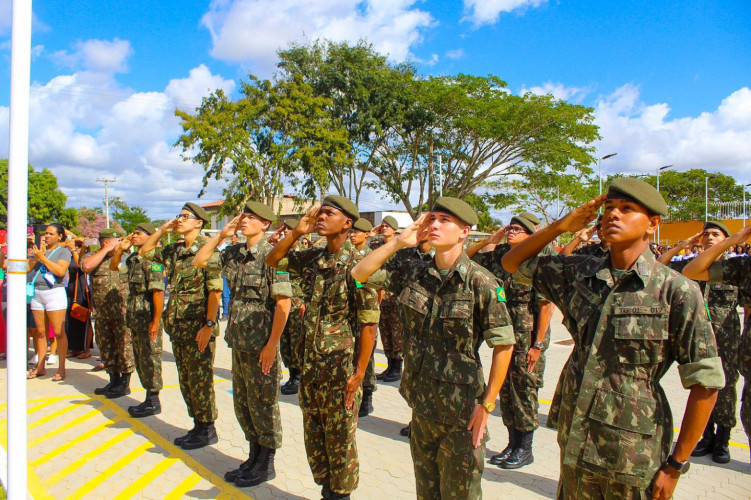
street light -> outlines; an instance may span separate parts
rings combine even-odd
[[[717,176],[715,175],[708,175],[710,176],[705,176],[705,224],[708,220],[708,180]]]
[[[599,190],[599,195],[603,194],[602,193],[602,185],[601,166],[601,160],[604,160],[612,157],[617,155],[619,153],[612,153],[598,158],[598,168]]]
[[[660,172],[664,170],[671,168],[675,166],[671,164],[672,165],[668,165],[660,167],[656,169],[656,187],[658,194],[660,191]],[[660,243],[660,226],[658,226],[656,234],[657,238],[657,245],[661,244]]]
[[[747,212],[746,211],[746,189],[744,188],[751,186],[751,183],[744,185],[743,190],[743,227],[746,227]]]

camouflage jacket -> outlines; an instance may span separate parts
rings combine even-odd
[[[124,314],[126,303],[128,296],[128,290],[127,273],[122,271],[109,271],[111,256],[107,255],[102,261],[89,275],[91,282],[91,289],[92,301],[98,315],[117,314]],[[88,258],[93,254],[86,254],[82,260],[81,265]]]
[[[749,305],[748,298],[751,294],[751,258],[747,257],[734,257],[723,259],[713,263],[709,269],[709,283],[714,284],[718,284],[729,285],[737,288],[744,299],[745,305]],[[751,319],[745,320],[745,327],[741,341],[741,346],[739,350],[738,367],[742,375],[748,379],[751,375]]]
[[[384,286],[398,297],[404,323],[404,372],[399,391],[413,410],[420,415],[443,424],[466,426],[476,403],[485,391],[485,381],[478,353],[483,338],[489,347],[514,344],[514,334],[500,285],[494,276],[481,266],[472,262],[464,251],[444,279],[433,261],[410,259],[391,259],[384,266]]]
[[[679,363],[678,371],[683,385],[688,388],[695,384],[713,388],[723,388],[725,380],[713,333],[706,314],[700,290],[695,283],[657,262],[648,248],[616,283],[611,272],[610,261],[588,256],[540,256],[526,261],[519,269],[516,279],[530,283],[562,311],[565,325],[572,334],[575,346],[559,380],[548,421],[557,428],[563,464],[581,467],[607,479],[645,489],[668,456],[672,442],[672,415],[660,381],[674,360]]]
[[[602,244],[599,243],[597,244],[586,245],[573,251],[573,254],[578,255],[584,255],[593,256],[599,258],[604,259],[608,256],[609,252],[608,248],[603,248]]]
[[[287,259],[289,270],[300,276],[306,308],[303,327],[304,337],[303,376],[326,381],[345,381],[354,371],[353,361],[358,328],[363,324],[379,323],[379,308],[375,290],[363,286],[352,278],[350,271],[361,258],[350,242],[346,241],[334,255],[329,254],[326,247],[315,248],[290,252]]]
[[[153,301],[153,291],[165,291],[162,268],[161,264],[151,262],[134,252],[126,259],[125,263],[127,267],[127,281],[129,289],[129,295],[127,304],[129,320],[130,324],[134,319],[130,316],[142,313],[148,313],[148,320],[150,320],[152,311],[154,306]]]
[[[168,280],[170,287],[170,297],[164,319],[165,329],[173,341],[195,341],[197,331],[192,331],[196,324],[206,322],[207,316],[208,292],[223,291],[223,282],[221,274],[221,258],[219,252],[214,252],[210,258],[205,269],[193,266],[192,261],[201,246],[208,242],[206,237],[199,235],[188,249],[183,243],[176,243],[154,249],[145,257],[166,267]],[[211,335],[218,336],[220,327],[215,326]],[[190,322],[189,328],[184,327],[184,322]]]
[[[226,278],[230,289],[231,304],[229,318],[225,334],[228,347],[244,351],[259,352],[266,344],[270,335],[273,318],[276,307],[276,297],[292,297],[292,291],[287,272],[276,270],[266,265],[264,259],[273,247],[263,238],[253,248],[247,249],[245,244],[238,244],[227,247],[221,252],[222,272]]]

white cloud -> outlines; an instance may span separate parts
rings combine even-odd
[[[94,40],[80,41],[75,44],[72,51],[58,51],[52,54],[51,58],[58,64],[74,69],[81,69],[95,73],[111,74],[128,72],[126,61],[133,52],[129,41],[116,39],[110,40]]]
[[[677,171],[698,168],[725,173],[745,183],[751,180],[751,89],[744,87],[734,92],[723,100],[716,110],[704,112],[695,117],[670,118],[670,107],[667,103],[647,104],[641,102],[638,87],[628,84],[621,87],[611,94],[598,100],[595,108],[596,122],[600,127],[600,134],[604,139],[596,146],[601,153],[617,152],[618,156],[608,161],[607,170],[603,162],[604,174],[619,171],[652,173],[660,165],[675,164]]]
[[[290,43],[325,38],[330,40],[355,42],[363,38],[373,44],[377,51],[387,54],[393,61],[403,61],[410,57],[410,49],[422,40],[421,31],[437,24],[429,13],[413,7],[417,0],[313,0],[302,2],[295,0],[214,0],[201,22],[209,29],[213,42],[212,56],[232,62],[254,63],[267,72],[272,69],[277,61],[276,52]]]
[[[464,20],[472,22],[475,27],[487,24],[493,24],[498,21],[501,12],[511,12],[518,9],[531,8],[535,8],[546,2],[546,0],[464,0]]]
[[[466,55],[465,54],[464,50],[460,48],[461,49],[450,50],[446,52],[445,57],[449,59],[454,59],[454,60],[462,58]]]
[[[540,86],[524,87],[519,91],[522,95],[528,92],[538,95],[545,95],[549,94],[556,98],[556,99],[570,101],[576,103],[580,102],[584,97],[590,93],[590,89],[586,87],[568,87],[560,83],[554,83],[549,81]]]

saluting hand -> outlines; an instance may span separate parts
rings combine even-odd
[[[607,196],[603,194],[596,197],[592,200],[578,207],[567,214],[556,222],[561,230],[574,233],[586,227],[590,222],[596,218],[599,207],[605,203]]]
[[[744,244],[751,236],[751,226],[746,226],[740,230],[729,237],[726,241],[728,247],[732,245],[740,244]]]
[[[223,239],[231,236],[235,234],[239,225],[242,221],[244,215],[245,214],[241,213],[236,216],[224,226],[220,232],[220,235]]]
[[[300,236],[314,232],[318,216],[320,209],[318,206],[314,206],[306,212],[306,214],[302,217],[293,231],[293,233],[299,237]]]
[[[169,233],[173,231],[177,228],[178,221],[177,217],[172,219],[164,223],[159,229],[161,232],[165,233]]]
[[[406,227],[396,239],[405,247],[416,247],[419,242],[423,239],[427,229],[429,213],[425,213]]]

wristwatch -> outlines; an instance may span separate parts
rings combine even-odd
[[[484,408],[488,413],[493,413],[491,412],[495,409],[496,405],[494,402],[484,402],[482,403],[481,403]]]
[[[544,343],[542,342],[534,342],[533,345],[533,347],[537,348],[542,350],[544,347]]]
[[[212,328],[216,325],[215,321],[211,320],[207,320],[205,324],[205,326]]]
[[[667,458],[666,465],[678,471],[682,475],[688,472],[690,467],[690,463],[688,460],[684,462],[680,462],[674,459],[672,455]]]

